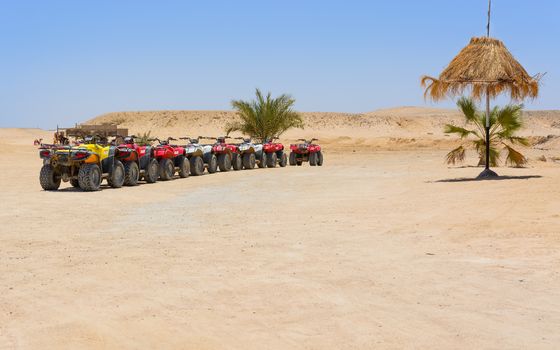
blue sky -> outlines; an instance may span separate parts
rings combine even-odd
[[[416,105],[450,107],[453,101],[435,104],[424,101],[418,78],[424,74],[437,75],[472,37],[485,34],[487,0],[359,1],[312,1],[296,0],[274,1],[216,0],[196,1],[86,0],[58,1],[0,0],[0,127],[51,127],[79,122],[109,111],[176,109],[229,109],[230,99],[251,98],[256,87],[274,94],[290,93],[297,99],[296,107],[303,111],[328,111],[363,112],[395,106]],[[529,109],[560,109],[560,28],[557,17],[560,12],[560,1],[493,0],[492,35],[503,40],[508,48],[530,73],[546,72],[539,100],[525,103]]]

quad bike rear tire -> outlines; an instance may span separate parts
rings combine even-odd
[[[190,163],[188,159],[184,156],[179,156],[177,160],[177,165],[179,169],[178,172],[180,178],[187,178],[190,174]]]
[[[277,157],[276,153],[271,153],[267,154],[267,167],[271,168],[275,168],[277,165]]]
[[[70,183],[72,187],[77,188],[79,188],[79,182],[77,178],[72,178],[71,180],[70,178]]]
[[[210,174],[216,173],[218,168],[218,163],[217,158],[215,154],[212,154],[209,160],[207,169]]]
[[[221,172],[226,172],[231,170],[232,164],[232,160],[230,155],[228,154],[220,154],[218,157],[218,165]]]
[[[243,165],[244,169],[254,169],[254,168],[256,164],[256,158],[254,153],[247,153],[243,155]]]
[[[121,188],[123,185],[125,181],[125,170],[123,165],[121,161],[117,160],[115,160],[112,171],[111,172],[108,179],[108,184],[113,188]]]
[[[295,166],[296,164],[296,154],[293,152],[291,152],[289,158],[289,162],[290,166]]]
[[[159,162],[159,176],[160,180],[167,181],[173,178],[175,171],[174,165],[171,159],[161,159]]]
[[[139,177],[139,168],[137,163],[133,161],[131,162],[126,162],[124,165],[125,179],[124,184],[127,186],[134,186],[138,185]]]
[[[267,154],[263,151],[261,155],[261,158],[258,164],[259,169],[260,168],[264,168],[266,167],[267,159]]]
[[[57,190],[60,186],[61,180],[61,176],[57,175],[53,167],[49,163],[42,166],[40,173],[40,177],[39,175],[40,184],[43,189],[47,191],[52,191]]]
[[[314,152],[309,154],[309,165],[312,166],[316,166],[317,164],[317,153]]]
[[[84,191],[99,191],[102,178],[101,170],[97,164],[81,164],[78,174],[78,179],[80,188]]]
[[[159,164],[157,160],[155,159],[151,159],[144,173],[144,180],[148,183],[154,183],[158,180],[159,172]]]
[[[286,153],[282,152],[280,157],[279,166],[282,167],[286,167],[286,166],[288,162]]]
[[[321,151],[320,150],[317,154],[317,164],[318,166],[322,166],[323,164],[323,155]]]
[[[241,170],[243,169],[243,165],[242,158],[240,154],[235,153],[233,154],[232,155],[232,166],[234,170]]]
[[[204,172],[204,162],[201,156],[193,156],[190,160],[190,167],[191,175],[195,176],[199,176],[203,174]]]

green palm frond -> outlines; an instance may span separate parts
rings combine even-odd
[[[490,165],[495,167],[498,163],[501,155],[501,144],[508,153],[506,160],[506,164],[517,166],[523,165],[526,160],[522,154],[512,148],[511,145],[530,146],[529,139],[515,135],[523,126],[522,115],[523,105],[511,104],[501,108],[495,106],[490,112]],[[486,139],[485,135],[486,117],[485,112],[479,111],[476,106],[475,101],[469,98],[463,97],[457,101],[457,105],[463,114],[466,123],[466,127],[459,127],[454,125],[448,124],[443,127],[446,134],[454,134],[463,139],[468,139],[480,158],[479,165],[485,165]],[[464,160],[466,150],[464,145],[461,146],[453,150],[446,155],[446,161],[450,164]]]
[[[462,138],[464,138],[470,135],[475,133],[474,131],[466,129],[467,128],[460,127],[450,124],[446,124],[444,128],[444,133],[449,134],[457,134]]]
[[[285,94],[273,99],[269,92],[265,97],[258,88],[256,91],[256,99],[250,102],[239,100],[232,101],[232,108],[237,111],[240,121],[231,122],[226,125],[226,129],[227,133],[238,131],[257,139],[262,140],[280,135],[291,128],[304,128],[303,120],[300,114],[292,109],[295,102],[293,98]]]

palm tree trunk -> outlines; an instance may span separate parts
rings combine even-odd
[[[486,160],[485,169],[483,172],[478,175],[478,178],[490,178],[499,176],[494,171],[490,170],[490,96],[489,89],[487,86],[486,93],[486,123],[485,127],[486,137],[486,152],[485,156]]]

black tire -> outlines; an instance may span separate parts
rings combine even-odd
[[[242,170],[243,168],[242,156],[240,154],[234,153],[232,155],[232,166],[234,170]]]
[[[78,174],[78,178],[79,184],[81,189],[85,191],[99,191],[102,178],[101,170],[97,164],[82,164],[79,170]]]
[[[123,165],[121,161],[117,160],[115,160],[111,173],[109,176],[108,180],[108,184],[113,188],[121,188],[123,185],[125,181],[125,170]]]
[[[243,155],[243,165],[244,169],[254,169],[254,168],[256,164],[256,158],[254,153],[247,153]]]
[[[57,190],[60,186],[61,180],[61,176],[56,174],[54,167],[53,168],[50,164],[46,164],[41,167],[40,173],[40,177],[39,175],[40,184],[43,189],[47,191],[52,191]]]
[[[159,164],[157,160],[155,159],[151,159],[147,167],[144,172],[144,180],[148,183],[154,183],[158,180],[159,172]]]
[[[133,161],[131,162],[126,162],[124,165],[125,179],[124,184],[127,186],[134,186],[138,185],[139,177],[139,168],[137,163]]]
[[[232,164],[231,156],[228,154],[220,154],[218,157],[218,166],[221,172],[226,172],[230,170],[231,170]]]
[[[70,178],[70,183],[72,187],[77,188],[81,187],[79,186],[79,182],[77,178],[72,178],[71,180]]]
[[[289,162],[290,166],[295,166],[297,163],[296,158],[296,154],[293,152],[290,153]]]
[[[190,174],[190,163],[188,159],[184,156],[179,156],[177,160],[177,165],[179,169],[178,172],[180,178],[187,178]]]
[[[271,168],[275,168],[277,165],[277,157],[276,153],[271,153],[267,154],[267,167]]]
[[[215,154],[212,154],[209,160],[207,169],[208,171],[208,173],[212,174],[217,172],[218,166],[217,158]]]
[[[173,176],[175,172],[175,168],[173,162],[169,159],[161,159],[159,162],[159,176],[160,180],[167,181],[173,178]]]
[[[204,172],[204,162],[201,156],[195,156],[190,159],[190,164],[191,174],[194,176],[199,176],[203,174]]]
[[[258,164],[259,169],[260,168],[262,168],[266,167],[267,159],[267,154],[263,151],[262,150],[261,158]]]
[[[279,163],[280,167],[286,167],[287,163],[288,162],[286,153],[282,152],[281,155]]]
[[[309,156],[309,165],[312,166],[316,166],[317,162],[317,153],[310,153]]]
[[[318,166],[322,166],[323,164],[323,155],[321,151],[318,151],[317,154],[317,164]]]

